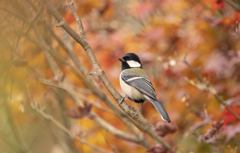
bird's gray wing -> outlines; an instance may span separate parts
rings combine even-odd
[[[142,77],[135,75],[127,74],[123,72],[122,71],[121,77],[124,82],[125,82],[129,85],[133,87],[143,93],[144,97],[152,103],[159,113],[161,115],[162,119],[168,122],[172,122],[171,121],[165,109],[161,104],[156,98],[156,94],[153,86],[151,82],[148,78],[144,77]]]
[[[129,85],[135,88],[144,94],[152,98],[152,99],[156,99],[156,95],[155,90],[151,82],[148,78],[144,77],[142,77],[135,75],[130,75],[123,72],[121,75],[122,80],[125,82]]]

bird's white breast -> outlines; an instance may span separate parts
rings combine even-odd
[[[142,93],[133,87],[124,82],[121,78],[121,73],[120,75],[120,84],[121,88],[125,95],[129,97],[130,99],[135,100],[139,100],[144,99],[145,101],[145,98]]]

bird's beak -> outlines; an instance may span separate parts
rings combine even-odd
[[[122,58],[119,58],[119,61],[124,62],[126,61]]]

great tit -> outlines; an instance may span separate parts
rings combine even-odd
[[[162,119],[168,122],[171,122],[169,117],[166,111],[162,105],[157,99],[155,90],[149,78],[143,69],[142,66],[141,62],[139,58],[136,54],[132,53],[128,53],[123,56],[123,57],[118,59],[122,62],[122,71],[120,75],[120,85],[122,90],[126,96],[123,96],[123,97],[119,103],[120,105],[122,101],[123,101],[125,97],[127,97],[131,100],[137,103],[142,103],[140,110],[145,101],[148,100],[152,103],[159,113],[161,115]]]

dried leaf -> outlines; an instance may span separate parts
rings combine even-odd
[[[163,137],[168,134],[171,133],[175,133],[177,130],[177,126],[175,124],[163,122],[158,122],[155,127],[156,127],[155,132],[156,134]]]
[[[89,114],[90,110],[91,112],[92,104],[90,104],[88,105],[85,100],[85,107],[79,107],[77,108],[73,107],[65,113],[66,115],[67,116],[73,118],[82,118],[86,116],[91,117]]]
[[[212,124],[213,128],[210,128],[205,134],[198,137],[198,142],[203,141],[207,143],[213,143],[211,144],[215,143],[215,138],[213,138],[217,131],[220,130],[220,129],[222,126],[224,122],[223,120],[221,123],[220,123],[216,121],[215,120]]]
[[[223,126],[224,122],[223,120],[221,123],[220,123],[216,121],[215,120],[212,124],[213,128],[217,129],[218,130]]]
[[[28,61],[25,59],[21,57],[16,54],[13,54],[11,59],[14,65],[14,66],[18,67],[22,67],[27,65]]]

